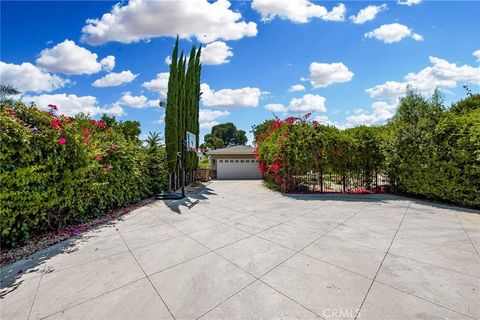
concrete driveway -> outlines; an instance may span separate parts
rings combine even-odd
[[[376,319],[480,319],[480,216],[478,212],[388,195],[357,195],[287,196],[264,189],[259,181],[215,181],[201,194],[196,196],[200,201],[189,210],[183,202],[166,204],[160,201],[136,210],[120,221],[39,253],[28,259],[2,269],[1,319],[258,319],[337,319],[341,318]]]

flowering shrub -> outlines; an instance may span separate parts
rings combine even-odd
[[[96,121],[82,115],[71,118],[57,114],[57,106],[49,105],[49,112],[42,111],[33,106],[29,107],[20,102],[7,101],[0,103],[0,179],[2,183],[0,194],[0,214],[2,245],[15,245],[37,233],[62,227],[68,224],[81,222],[91,217],[100,216],[110,209],[128,205],[154,194],[165,186],[164,149],[158,147],[154,149],[144,147],[137,141],[127,138],[122,131],[121,124],[110,118],[112,124],[108,125],[104,120]]]
[[[310,113],[302,117],[290,117],[283,120],[278,119],[268,120],[269,125],[256,138],[257,142],[256,155],[259,162],[259,166],[268,187],[284,192],[303,191],[308,192],[308,181],[304,181],[303,176],[310,173],[327,172],[345,176],[352,173],[362,173],[366,180],[361,183],[368,187],[370,186],[373,173],[380,169],[382,158],[378,136],[378,128],[358,127],[342,131],[330,126],[321,125],[316,121],[309,121]]]
[[[431,99],[427,99],[410,88],[405,97],[401,98],[396,114],[387,124],[376,127],[361,126],[343,130],[321,125],[315,121],[308,121],[308,115],[302,118],[272,119],[254,127],[254,134],[258,145],[256,153],[267,186],[283,192],[314,192],[312,185],[319,183],[319,176],[325,177],[328,173],[328,183],[342,186],[341,192],[356,193],[386,192],[375,180],[384,177],[389,180],[388,191],[447,201],[475,208],[480,208],[480,94],[473,94],[467,90],[468,97],[455,103],[449,108],[445,108],[439,93],[435,92]],[[307,179],[313,176],[313,182]]]

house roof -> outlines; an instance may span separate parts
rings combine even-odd
[[[255,149],[251,147],[241,146],[233,146],[231,147],[217,149],[209,151],[205,154],[210,155],[215,155],[234,154],[253,154]]]

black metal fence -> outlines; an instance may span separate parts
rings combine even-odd
[[[380,172],[374,173],[368,173],[362,172],[356,173],[348,172],[344,174],[325,172],[311,172],[303,175],[293,174],[286,178],[284,182],[287,186],[288,190],[292,192],[317,192],[321,193],[340,192],[352,192],[352,193],[364,191],[377,192],[389,191],[390,187],[389,181],[386,175]]]

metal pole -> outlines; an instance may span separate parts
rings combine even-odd
[[[185,142],[182,138],[181,146],[182,144],[181,151],[181,189],[182,197],[185,197]]]

